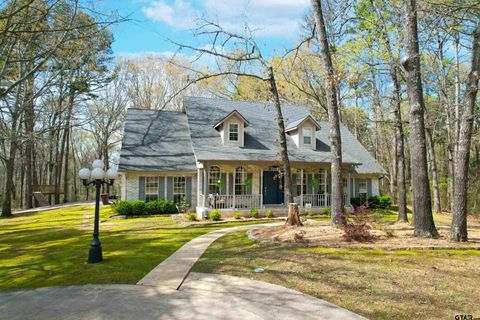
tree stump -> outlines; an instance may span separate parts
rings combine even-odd
[[[299,211],[298,204],[296,203],[289,203],[288,206],[288,216],[286,221],[286,225],[291,226],[303,226],[299,216]]]

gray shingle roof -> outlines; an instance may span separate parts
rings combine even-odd
[[[200,161],[211,160],[264,161],[276,161],[280,159],[277,136],[277,129],[274,106],[270,103],[258,103],[194,97],[184,97],[184,104],[186,114],[173,112],[132,109],[128,110],[120,161],[120,170],[171,171],[195,171],[195,158]],[[343,125],[341,129],[343,149],[342,154],[344,163],[359,164],[356,168],[356,172],[381,174],[385,173],[383,168],[353,136]],[[329,123],[320,121],[321,130],[317,131],[316,150],[297,148],[292,138],[287,135],[287,144],[290,160],[294,162],[330,163]],[[235,109],[250,122],[245,129],[244,147],[227,146],[223,144],[219,132],[213,127]],[[282,109],[287,127],[302,121],[310,114],[304,106],[283,105]],[[141,140],[150,120],[156,116],[157,112],[161,112],[146,140],[145,145],[141,146]]]
[[[124,133],[119,166],[119,170],[140,171],[196,171],[196,164],[192,148],[187,119],[186,114],[177,112],[139,109],[128,109],[126,121],[124,125]],[[145,143],[142,146],[142,139],[152,118],[154,121],[152,127],[145,139]]]

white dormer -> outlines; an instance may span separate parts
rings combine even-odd
[[[217,123],[214,127],[220,134],[222,139],[222,143],[225,145],[244,147],[244,129],[250,124],[236,109],[231,112]]]
[[[289,134],[292,138],[298,148],[303,148],[315,150],[316,148],[316,131],[320,130],[320,126],[317,121],[316,122],[310,114],[308,116],[292,122],[287,125],[285,132]]]

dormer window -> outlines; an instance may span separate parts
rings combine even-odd
[[[245,141],[245,128],[250,124],[238,110],[234,110],[217,122],[214,127],[219,133],[223,144],[236,147],[244,147]]]
[[[239,124],[237,123],[230,123],[229,126],[229,141],[238,141],[239,139]]]
[[[289,122],[285,130],[286,133],[288,133],[298,148],[311,149],[316,150],[316,132],[321,129],[321,128],[317,121],[316,122],[310,114],[305,117]]]
[[[312,129],[310,127],[307,127],[303,128],[303,144],[306,145],[311,145],[312,139]]]

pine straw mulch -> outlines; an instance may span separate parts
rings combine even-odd
[[[440,238],[422,238],[413,236],[413,227],[409,224],[405,223],[385,222],[374,222],[370,231],[374,236],[374,240],[367,242],[347,241],[342,239],[343,229],[334,227],[327,221],[306,220],[303,227],[280,226],[276,226],[253,229],[248,232],[248,235],[251,239],[262,242],[304,246],[314,246],[334,248],[360,248],[390,250],[442,249],[475,249],[480,250],[480,221],[476,219],[469,222],[469,241],[458,243],[449,240],[449,227],[444,225],[437,225],[437,229],[440,234]]]

